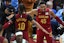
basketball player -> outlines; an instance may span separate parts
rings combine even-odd
[[[27,14],[35,15],[34,14],[36,15],[36,20],[43,28],[44,26],[44,29],[48,31],[50,34],[47,34],[45,33],[40,29],[38,27],[37,32],[37,43],[44,43],[42,39],[44,39],[44,35],[46,37],[47,43],[52,43],[52,32],[50,20],[50,15],[54,17],[58,22],[64,26],[64,24],[52,11],[51,9],[50,11],[50,9],[46,7],[46,3],[45,2],[41,2],[38,8],[39,9],[34,9],[31,11],[27,12]]]

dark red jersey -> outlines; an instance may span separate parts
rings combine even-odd
[[[16,28],[19,30],[28,30],[28,21],[30,20],[31,21],[32,20],[31,17],[25,14],[22,15],[18,14],[16,16]]]
[[[0,43],[3,43],[4,39],[4,37],[0,36]]]
[[[41,13],[40,14],[40,9],[38,9],[38,15],[36,17],[37,22],[48,31],[50,31],[51,25],[50,20],[49,9],[46,9],[46,11]]]

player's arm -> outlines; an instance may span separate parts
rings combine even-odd
[[[58,19],[60,18],[58,17],[51,11],[49,13],[61,24],[64,26],[64,22],[63,24],[62,20]]]
[[[32,20],[32,23],[35,23],[38,29],[39,28],[40,29],[47,34],[49,34],[38,22],[34,20]]]
[[[28,15],[28,18],[26,18],[32,22],[32,23],[37,25],[37,27],[47,34],[49,34],[38,22],[32,19],[32,17]]]
[[[6,39],[4,39],[3,43],[8,43],[8,40]]]
[[[36,14],[34,15],[37,15],[37,9],[34,9],[28,12],[25,13],[31,15],[32,15]]]
[[[3,29],[5,29],[9,27],[12,23],[12,21],[10,20],[3,25]]]
[[[11,18],[14,17],[14,14],[12,14],[9,16],[5,18],[9,21],[7,22],[3,25],[3,29],[5,29],[9,27],[13,22]]]
[[[14,14],[12,14],[9,16],[5,18],[8,19],[8,20],[14,17]]]

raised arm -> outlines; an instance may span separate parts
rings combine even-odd
[[[64,22],[63,24],[62,20],[58,19],[60,18],[58,17],[51,11],[49,13],[61,24],[64,26]]]
[[[31,15],[34,16],[34,14],[37,15],[37,9],[34,9],[28,12],[25,13],[28,14],[31,16]]]

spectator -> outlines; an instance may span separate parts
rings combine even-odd
[[[49,7],[56,15],[56,11],[57,10],[53,9],[53,2],[51,1],[47,1],[46,6],[47,4],[48,9]]]
[[[64,28],[61,24],[59,28],[61,28],[61,33],[60,31],[61,35],[59,40],[61,42],[59,43],[64,43]]]
[[[13,43],[29,43],[24,39],[23,38],[23,32],[19,31],[15,33],[16,39],[16,40],[10,42]]]
[[[11,5],[15,8],[16,14],[18,11],[18,3],[19,5],[18,0],[11,0]]]
[[[11,42],[9,42],[10,40],[12,32],[14,35],[15,31],[15,23],[14,25],[15,21],[14,14],[14,10],[15,10],[13,6],[9,6],[9,7],[5,9],[5,15],[2,16],[2,21],[1,19],[2,22],[0,23],[4,24],[8,22],[9,20],[13,21],[13,24],[12,24],[7,28],[4,30],[3,36],[7,38],[9,43]],[[12,16],[14,17],[11,17]]]
[[[64,10],[64,8],[62,8],[62,9],[58,10],[58,12],[56,14],[62,20],[62,14]],[[64,3],[63,3],[64,4]],[[64,5],[63,6],[64,6]]]
[[[1,18],[2,19],[4,20],[3,21],[1,19],[1,23],[2,22],[3,25],[4,23],[4,21],[5,19],[3,19],[4,17],[5,18],[5,10],[7,7],[11,6],[10,2],[11,4],[11,0],[1,0],[3,1],[2,4],[0,11],[1,9]]]
[[[1,8],[4,13],[4,10],[8,7],[9,7],[10,4],[11,6],[11,0],[5,0],[3,3]]]
[[[8,40],[2,36],[3,32],[3,29],[1,23],[0,25],[0,43],[8,43]]]

